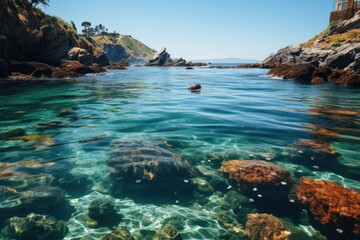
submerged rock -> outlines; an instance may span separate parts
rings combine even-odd
[[[28,135],[24,136],[12,137],[11,140],[16,140],[31,141],[47,143],[52,143],[56,140],[55,139],[49,136],[43,135]]]
[[[183,230],[185,226],[185,218],[181,217],[171,217],[164,219],[162,222],[163,225],[171,224],[172,225],[178,230]]]
[[[248,220],[246,224],[246,235],[252,240],[266,239],[269,240],[288,240],[291,233],[290,231],[286,230],[285,226],[282,221],[278,218],[270,214],[248,214]]]
[[[327,154],[336,155],[337,153],[335,148],[331,146],[326,142],[321,140],[309,140],[303,139],[298,141],[293,144],[294,146],[303,150],[311,150],[315,152],[316,153],[323,154]]]
[[[46,185],[41,185],[36,187],[22,193],[21,195],[21,199],[20,200],[22,204],[22,207],[25,207],[31,209],[47,209],[56,205],[63,202],[65,193],[60,187],[54,187]]]
[[[112,143],[113,149],[110,153],[110,158],[107,162],[107,165],[112,168],[112,175],[116,177],[117,180],[144,181],[170,181],[174,179],[178,179],[190,177],[191,173],[189,165],[181,159],[181,157],[163,148],[162,148],[151,142],[144,142],[138,141],[128,142],[116,141]]]
[[[1,133],[0,134],[0,139],[6,139],[4,140],[9,139],[15,137],[24,136],[25,134],[25,130],[21,128],[18,128],[11,130],[7,132]]]
[[[102,239],[103,240],[132,240],[134,239],[130,233],[129,231],[122,229],[115,229],[110,233],[106,234]]]
[[[182,238],[178,231],[173,225],[169,224],[163,226],[155,235],[153,239],[156,240],[181,240]]]
[[[118,224],[121,220],[121,218],[117,213],[114,207],[114,206],[109,199],[105,198],[101,198],[95,200],[91,202],[88,209],[89,211],[89,216],[91,220],[95,220],[96,222],[95,226],[99,225],[102,226],[114,226]]]
[[[321,180],[315,180],[302,177],[300,185],[297,186],[296,191],[297,197],[300,202],[308,206],[311,212],[314,216],[316,220],[335,229],[341,229],[343,232],[360,238],[360,192],[345,188],[332,182]]]
[[[263,190],[269,190],[281,187],[287,190],[291,187],[295,180],[291,175],[289,171],[273,163],[257,160],[232,160],[234,161],[223,162],[219,172],[224,174],[228,176],[230,180],[236,181],[239,192],[240,191],[249,191],[256,187]]]
[[[3,235],[12,239],[26,239],[49,240],[47,239],[56,240],[60,240],[64,238],[68,232],[68,229],[66,225],[63,221],[59,221],[54,218],[50,216],[33,214],[30,214],[25,218],[14,217],[8,220],[9,224],[1,231]]]

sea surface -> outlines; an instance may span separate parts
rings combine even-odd
[[[238,193],[235,187],[217,172],[224,160],[263,160],[275,163],[289,170],[298,183],[301,177],[329,180],[351,189],[360,191],[360,115],[337,113],[333,110],[360,112],[360,90],[337,88],[333,84],[307,85],[268,77],[266,69],[217,69],[197,68],[188,71],[183,68],[131,67],[125,71],[111,71],[77,79],[0,82],[0,134],[16,129],[25,133],[12,137],[0,137],[0,228],[6,227],[7,219],[15,216],[24,217],[31,213],[45,214],[66,222],[69,232],[64,239],[100,239],[112,230],[110,225],[96,226],[87,217],[90,202],[104,197],[110,200],[121,217],[121,227],[126,228],[137,239],[151,238],[163,224],[170,222],[177,226],[183,239],[248,239],[234,232],[244,230],[248,213],[270,213],[282,219],[293,234],[292,239],[350,239],[343,234],[333,235],[311,218],[306,209],[294,204],[279,204],[275,201],[267,201],[266,196],[254,198]],[[183,181],[176,189],[157,193],[156,186],[137,180],[122,187],[115,184],[118,180],[110,176],[115,171],[106,164],[114,147],[114,142],[124,142],[132,150],[144,145],[158,147],[179,156],[191,166],[193,176]],[[294,143],[303,139],[324,141],[337,150],[337,157],[327,158],[299,150]],[[201,92],[189,92],[187,88],[198,83],[202,85]],[[235,229],[231,238],[229,227]],[[187,190],[191,184],[196,190]]]

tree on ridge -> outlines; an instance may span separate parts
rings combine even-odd
[[[88,29],[91,25],[92,24],[88,21],[84,21],[81,25],[82,26],[85,28],[83,32],[85,33],[86,37],[89,37],[89,33]]]
[[[31,4],[33,7],[34,8],[39,4],[43,4],[44,6],[48,6],[50,1],[51,0],[31,0]]]

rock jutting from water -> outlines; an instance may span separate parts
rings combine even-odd
[[[8,220],[8,224],[2,231],[3,235],[12,239],[30,239],[45,240],[49,239],[54,240],[60,240],[64,238],[68,232],[68,229],[66,225],[63,221],[59,221],[52,217],[44,215],[30,214],[25,218],[14,217]]]
[[[208,64],[202,63],[196,63],[188,62],[184,59],[182,58],[172,59],[170,55],[166,50],[166,48],[163,48],[155,54],[146,64],[146,66],[163,66],[172,67],[187,67],[198,66],[198,67],[202,66],[206,66]]]
[[[342,232],[347,235],[353,235],[353,237],[360,238],[360,193],[354,190],[349,189],[332,182],[321,180],[315,180],[303,177],[300,184],[296,188],[297,199],[304,205],[308,206],[315,219],[325,225]]]
[[[231,161],[223,162],[219,172],[226,175],[231,180],[235,181],[237,185],[237,189],[241,192],[243,191],[246,192],[253,191],[255,186],[259,191],[268,191],[275,190],[281,192],[282,189],[288,191],[295,180],[291,175],[290,172],[276,164],[269,162],[257,160],[233,160]]]
[[[282,221],[278,218],[270,214],[248,214],[248,220],[246,224],[246,230],[245,234],[252,240],[266,239],[270,240],[288,240],[291,234],[291,231],[286,230],[285,226]]]

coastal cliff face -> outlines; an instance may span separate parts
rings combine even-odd
[[[123,61],[127,61],[133,63],[144,63],[148,61],[156,52],[156,51],[150,48],[138,40],[128,35],[121,35],[117,36],[107,35],[103,35],[101,36],[93,36],[89,39],[91,43],[101,48],[106,53],[109,60],[113,62]]]
[[[307,42],[294,46],[289,46],[279,50],[278,52],[267,57],[261,64],[270,66],[272,65],[285,64],[289,65],[302,64],[310,64],[317,67],[328,67],[334,70],[339,69],[343,69],[348,73],[360,73],[360,11],[358,11],[353,18],[346,20],[334,25],[330,25],[327,29]]]
[[[67,55],[70,49],[74,47],[85,49],[89,54],[93,53],[94,47],[86,39],[79,37],[75,30],[67,23],[61,19],[56,17],[47,15],[37,8],[33,8],[28,1],[14,0],[0,0],[1,7],[0,10],[0,57],[7,60],[24,61],[36,61],[56,65],[60,64],[61,60],[67,59]]]

